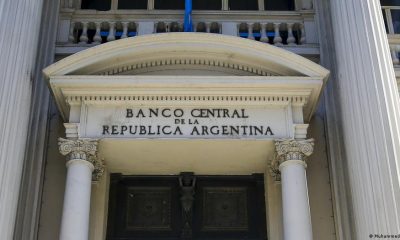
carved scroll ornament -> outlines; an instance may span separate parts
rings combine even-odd
[[[279,169],[279,165],[286,161],[297,160],[305,162],[307,157],[313,153],[314,147],[314,139],[303,140],[287,139],[282,140],[275,140],[275,146],[276,150],[274,159],[270,161],[269,167],[271,176],[273,177],[275,181],[280,182],[281,178],[280,170]]]
[[[59,144],[59,150],[62,155],[67,156],[67,161],[74,160],[81,160],[90,162],[93,166],[93,170],[92,179],[95,182],[99,181],[105,170],[103,161],[97,158],[97,154],[98,140],[88,139],[73,139],[75,140],[69,139],[59,138],[58,146]]]

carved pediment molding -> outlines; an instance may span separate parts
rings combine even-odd
[[[274,46],[267,44],[231,36],[217,34],[197,33],[163,33],[146,35],[114,41],[93,47],[70,56],[48,67],[44,71],[46,77],[68,75],[89,75],[116,74],[126,72],[130,69],[147,69],[152,72],[157,65],[172,66],[207,66],[213,68],[239,70],[243,75],[276,76],[299,76],[318,77],[324,80],[330,72],[315,63],[305,58]],[[146,72],[141,70],[137,73]]]
[[[161,72],[167,70],[202,70],[206,72],[212,71],[217,72],[228,73],[232,75],[248,75],[271,76],[279,76],[278,72],[268,71],[259,67],[255,67],[247,64],[235,63],[229,61],[200,58],[192,58],[182,57],[180,58],[174,58],[158,59],[147,61],[139,61],[120,66],[116,66],[104,71],[93,73],[95,75],[132,75],[145,74],[149,72]]]

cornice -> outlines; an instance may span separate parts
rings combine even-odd
[[[70,106],[85,104],[107,104],[135,105],[139,104],[156,105],[215,105],[252,105],[256,106],[265,105],[285,105],[292,104],[304,107],[305,120],[310,117],[313,108],[317,102],[319,94],[323,85],[323,81],[317,78],[303,77],[245,76],[123,76],[55,76],[50,81],[53,94],[64,118],[68,118]]]

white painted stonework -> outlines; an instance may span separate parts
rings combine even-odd
[[[337,0],[326,4],[330,7],[321,12],[332,12],[327,21],[332,21],[330,25],[326,25],[320,28],[333,32],[331,36],[322,32],[324,38],[329,39],[326,45],[331,45],[323,54],[325,64],[329,55],[332,55],[328,65],[335,74],[327,99],[327,123],[330,146],[332,177],[336,200],[335,211],[337,216],[338,236],[344,239],[355,239],[359,240],[368,239],[370,234],[394,235],[400,232],[400,180],[399,176],[400,170],[400,131],[399,127],[400,115],[399,95],[388,42],[379,1],[352,0]],[[324,5],[324,1],[317,1]]]
[[[60,240],[84,240],[88,239],[89,229],[90,207],[90,202],[92,179],[92,173],[95,169],[94,164],[91,160],[91,156],[95,156],[97,151],[97,141],[87,140],[74,140],[60,139],[59,143],[60,149],[60,153],[67,156],[67,179],[64,199],[64,203],[61,227]]]
[[[287,108],[274,109],[262,107],[257,108],[241,107],[217,107],[210,108],[202,106],[187,107],[189,106],[179,107],[139,106],[128,106],[122,107],[97,107],[89,106],[86,111],[87,115],[86,121],[83,128],[80,123],[81,131],[80,136],[95,138],[195,138],[252,138],[259,139],[289,136],[292,131],[287,124],[288,113]]]
[[[34,132],[30,131],[31,123],[29,114],[33,105],[37,103],[31,98],[35,96],[36,87],[35,69],[38,63],[46,57],[44,52],[41,60],[37,61],[37,51],[39,40],[41,25],[41,19],[43,4],[43,0],[19,0],[17,1],[2,1],[0,4],[0,22],[2,23],[1,30],[0,50],[2,57],[0,61],[0,154],[0,239],[12,239],[14,235],[16,218],[24,210],[18,209],[19,195],[20,191],[29,191],[31,190],[20,190],[24,171],[27,167],[25,155],[34,156],[33,151],[26,154],[24,150],[28,149],[27,142],[28,137],[36,136]],[[28,219],[33,216],[33,211],[26,215],[25,227],[30,224]],[[33,196],[30,200],[32,202],[36,201]],[[41,128],[35,125],[35,130]],[[40,143],[35,146],[40,148]],[[25,34],[21,39],[21,33]],[[40,111],[38,107],[35,111]],[[35,139],[37,143],[40,140]],[[38,149],[35,153],[40,152]]]
[[[306,165],[305,161],[307,157],[311,155],[314,149],[314,140],[303,140],[299,141],[293,140],[276,140],[276,149],[279,162],[279,169],[281,173],[282,191],[283,226],[284,231],[283,235],[285,240],[297,239],[306,240],[312,240],[311,218],[308,194],[308,190],[306,176]]]
[[[296,131],[302,131],[297,125],[303,123],[303,108],[309,116],[308,109],[312,109],[310,101],[316,99],[323,82],[317,78],[273,77],[227,77],[223,76],[215,77],[208,76],[200,77],[122,76],[109,77],[99,76],[68,76],[64,77],[54,77],[51,83],[54,87],[54,92],[59,99],[65,99],[61,104],[62,109],[71,109],[71,113],[64,113],[76,119],[69,122],[80,122],[79,136],[84,138],[121,137],[139,137],[120,134],[111,134],[111,126],[109,134],[102,135],[104,125],[110,126],[115,125],[119,128],[123,125],[143,125],[146,121],[146,126],[153,125],[153,129],[157,126],[173,125],[178,126],[175,121],[183,118],[187,121],[183,124],[182,135],[176,135],[177,138],[194,138],[189,120],[193,123],[196,119],[199,126],[206,125],[210,127],[214,124],[235,126],[248,125],[262,126],[266,130],[270,126],[272,134],[262,136],[248,133],[244,134],[242,129],[236,138],[289,138],[294,137]],[[207,109],[224,109],[228,112],[224,118],[224,111],[215,112],[215,117],[207,120],[201,117]],[[143,114],[136,114],[136,118],[126,118],[127,109],[138,111],[142,110]],[[150,117],[149,109],[158,110],[160,117]],[[221,134],[210,134],[202,138],[221,138]],[[234,115],[235,110],[241,114],[243,110],[247,118]],[[175,137],[163,135],[145,137],[169,138]],[[161,117],[163,110],[172,117]],[[178,109],[175,118],[172,114]],[[305,86],[298,86],[302,83],[308,84]],[[71,82],[80,83],[74,86]],[[106,91],[109,96],[103,95]],[[202,114],[199,110],[204,109]]]
[[[87,50],[64,59],[44,70],[59,108],[65,120],[66,137],[77,144],[88,139],[99,141],[99,149],[96,162],[104,161],[109,173],[116,172],[127,174],[175,174],[180,171],[191,171],[201,174],[245,174],[266,172],[270,160],[275,158],[274,140],[287,139],[294,144],[306,138],[309,121],[317,104],[319,96],[328,75],[328,71],[308,60],[278,48],[248,40],[211,34],[176,33],[150,35],[116,41]],[[304,234],[306,240],[312,239],[305,168],[302,169],[303,175],[289,167],[301,158],[279,162],[282,172],[282,195],[286,202],[282,205],[287,209],[304,208],[295,214],[301,221],[284,225],[284,240],[294,240],[299,233]],[[61,232],[76,226],[73,220],[79,214],[89,217],[86,207],[74,215],[64,219]],[[302,148],[289,148],[289,153],[307,156],[313,151],[305,153]],[[80,239],[90,231],[83,227],[75,231]],[[67,177],[79,175],[77,170],[69,167]],[[77,200],[66,196],[64,206]],[[293,194],[299,197],[299,201],[289,201]],[[82,175],[80,181],[86,182],[89,177]],[[291,219],[294,212],[288,214],[284,219]],[[70,189],[70,180],[67,179],[67,190]],[[298,181],[303,188],[297,190]],[[70,236],[61,240],[73,240]]]

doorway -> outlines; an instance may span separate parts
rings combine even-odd
[[[266,234],[264,190],[264,179],[263,174],[244,175],[236,176],[196,175],[190,172],[186,172],[179,175],[167,176],[131,176],[119,174],[111,174],[107,236],[107,240],[117,240],[178,239],[209,239],[228,240],[250,239],[257,240],[266,239]]]

